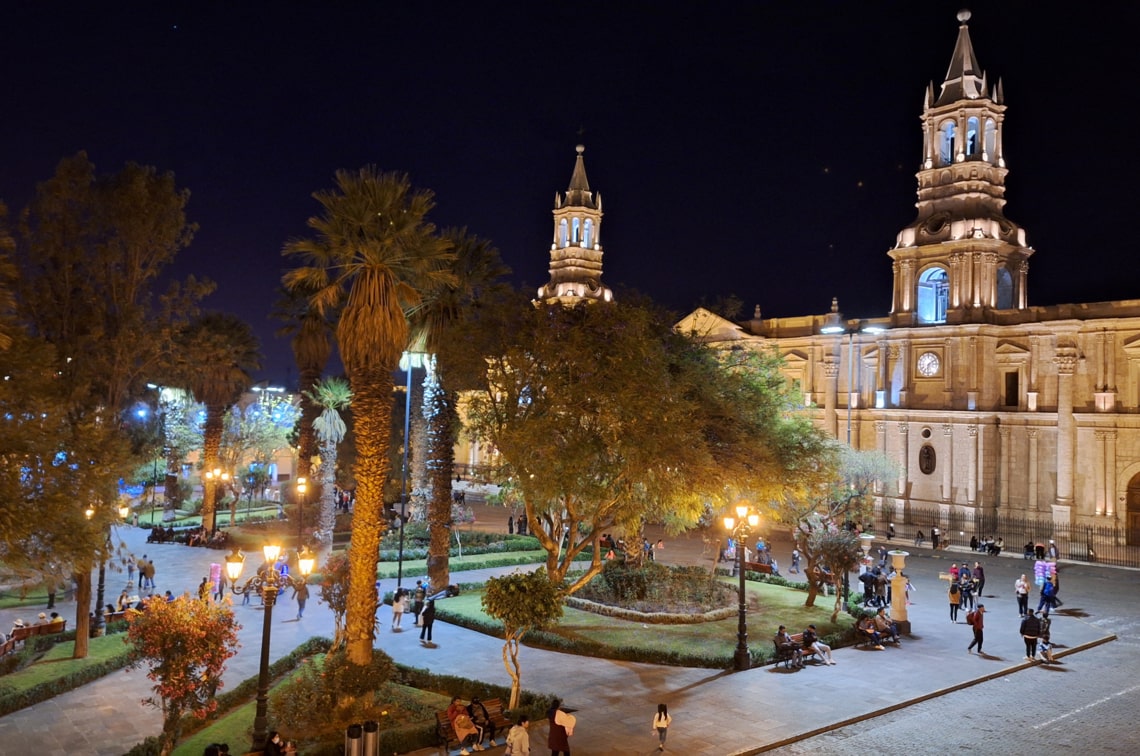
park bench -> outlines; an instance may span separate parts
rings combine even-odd
[[[494,726],[496,733],[502,737],[505,737],[510,728],[514,723],[506,716],[501,699],[496,698],[481,701],[486,709],[491,722]]]
[[[111,623],[125,620],[127,616],[127,611],[117,611],[109,614],[105,614],[105,623],[109,624]]]
[[[744,562],[744,568],[746,572],[751,572],[770,575],[773,574],[773,569],[771,564],[767,564],[756,562]]]
[[[1,655],[9,653],[15,650],[17,644],[23,643],[29,638],[37,636],[61,633],[66,630],[66,620],[61,621],[15,628],[8,639],[3,645]]]
[[[775,640],[773,640],[775,651],[775,665],[783,663],[786,669],[790,669],[792,664],[795,660],[795,653],[793,649],[785,647],[783,648],[775,644]],[[816,661],[822,661],[813,648],[806,648],[803,644],[803,632],[793,634],[790,636],[793,643],[800,647],[803,660],[815,657]]]
[[[459,740],[456,734],[446,711],[442,712],[437,712],[437,734],[444,749],[449,752],[454,748],[459,748],[463,745]]]

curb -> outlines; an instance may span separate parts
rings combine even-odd
[[[933,699],[1020,671],[1035,666],[1040,666],[1040,662],[1023,662],[980,677],[965,681],[904,701],[826,725],[756,748],[732,752],[729,756],[750,756],[770,751],[854,724],[872,719]],[[1114,633],[1063,651],[1054,655],[1057,657],[1066,657],[1118,639]]]

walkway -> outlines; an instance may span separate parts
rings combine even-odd
[[[917,550],[906,569],[918,591],[909,613],[914,630],[899,648],[838,650],[837,665],[789,672],[769,666],[742,673],[617,662],[526,648],[522,652],[524,688],[557,694],[580,711],[573,741],[576,756],[648,754],[656,750],[649,723],[658,702],[667,702],[676,720],[668,741],[671,752],[717,756],[750,753],[1025,668],[1012,587],[1013,580],[1029,563],[1007,558],[988,559],[986,656],[965,653],[971,629],[949,622],[943,586],[937,577],[952,557],[973,560],[974,555]],[[32,753],[63,756],[78,753],[116,756],[162,727],[159,711],[140,704],[151,688],[143,669],[115,674],[67,694],[0,719],[0,754]],[[434,649],[420,647],[417,632],[381,633],[377,644],[400,662],[509,685],[502,663],[502,641],[437,621]],[[158,591],[193,592],[212,561],[220,562],[224,552],[170,545],[145,545],[145,530],[128,529],[121,534],[136,554],[147,553],[156,560]],[[275,610],[271,655],[280,658],[311,635],[332,635],[332,614],[313,599],[300,622],[287,596]],[[1111,591],[1116,595],[1136,595],[1140,582],[1136,572],[1067,565],[1062,594],[1073,611],[1083,590]],[[256,674],[262,621],[261,608],[237,606],[242,649],[230,663],[225,679],[231,684]],[[1090,621],[1076,616],[1055,616],[1054,638],[1070,652],[1113,638]],[[702,543],[696,539],[669,540],[658,558],[664,562],[693,564],[701,559]],[[505,511],[479,506],[480,527],[505,530]],[[477,582],[501,570],[455,574],[452,582]],[[18,614],[28,621],[35,613],[4,610],[0,619],[6,628]],[[108,581],[108,602],[118,596],[122,575]],[[788,565],[787,544],[776,543],[776,552],[783,570]],[[545,742],[545,726],[532,727],[532,742]],[[63,604],[61,614],[74,616],[74,605]],[[768,645],[768,638],[752,638],[752,644]],[[380,616],[386,628],[389,609],[383,608]]]

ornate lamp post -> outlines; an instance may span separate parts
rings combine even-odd
[[[303,514],[306,495],[308,487],[306,478],[302,476],[297,479],[297,484],[296,488],[298,499],[298,540],[297,545],[298,553],[304,547],[303,534]]]
[[[272,612],[279,590],[304,583],[314,567],[316,557],[305,547],[298,552],[298,567],[301,577],[295,578],[280,575],[274,567],[281,552],[280,545],[268,543],[263,548],[263,554],[268,566],[264,574],[251,577],[241,588],[237,584],[246,558],[237,547],[226,559],[226,576],[230,579],[232,592],[241,595],[260,589],[264,604],[264,610],[261,651],[253,735],[253,750],[260,750],[264,745],[267,732],[267,705],[269,678],[269,652],[271,633]]]
[[[106,558],[104,557],[100,562],[97,582],[94,617],[91,627],[91,636],[96,637],[103,635],[105,624],[104,608],[105,588],[105,578]],[[122,502],[117,509],[118,517],[125,522],[131,511],[128,504]],[[86,519],[91,520],[95,514],[95,508],[89,505],[85,511]]]
[[[736,546],[738,560],[739,592],[738,625],[738,640],[734,658],[734,669],[738,671],[750,670],[750,654],[747,643],[746,601],[745,582],[745,543],[759,523],[759,515],[746,504],[739,504],[735,507],[736,517],[730,515],[724,517],[724,527],[732,533]]]
[[[406,378],[405,395],[405,409],[402,468],[401,474],[400,510],[397,588],[402,587],[402,566],[404,543],[404,526],[407,518],[406,509],[409,498],[408,485],[409,465],[410,429],[412,374],[413,368],[424,367],[427,354],[420,352],[405,351],[400,360],[400,367],[405,373]]]
[[[205,476],[208,486],[212,486],[213,496],[213,508],[212,520],[210,531],[211,537],[216,532],[217,526],[217,515],[218,505],[221,498],[218,494],[219,487],[224,489],[224,485],[229,479],[229,474],[217,466],[212,470],[206,471]]]

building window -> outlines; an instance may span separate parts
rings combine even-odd
[[[592,236],[593,236],[592,232],[593,228],[592,219],[586,219],[584,226],[583,242],[582,246],[586,248],[591,248],[593,244]]]
[[[966,152],[967,156],[975,156],[979,151],[979,146],[980,136],[979,121],[977,117],[970,117],[967,122],[967,133]]]
[[[578,245],[580,241],[580,219],[574,218],[572,221],[572,242],[574,245]]]
[[[997,135],[996,124],[993,119],[987,119],[985,124],[984,145],[984,157],[990,161],[996,161],[996,141]]]
[[[956,124],[952,121],[947,121],[942,125],[940,133],[940,160],[942,165],[948,165],[952,164],[954,160],[955,150]]]
[[[560,229],[559,234],[559,245],[562,249],[568,246],[568,225],[566,219],[561,219],[559,226]]]
[[[1006,407],[1015,407],[1019,406],[1019,371],[1009,371],[1004,374],[1004,392],[1003,405]]]
[[[1006,267],[1002,266],[997,269],[996,296],[996,305],[997,309],[1009,309],[1013,307],[1013,284],[1012,277],[1009,271]]]
[[[917,300],[917,312],[919,321],[925,323],[940,323],[945,321],[948,303],[948,275],[945,269],[936,267],[926,271],[921,275],[918,283]]]

